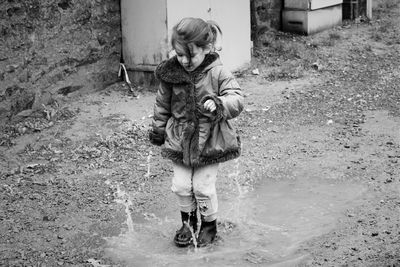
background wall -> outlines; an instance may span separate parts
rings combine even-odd
[[[118,0],[87,0],[83,1],[75,0],[26,0],[22,1],[12,0],[2,0],[0,4],[0,120],[19,113],[24,110],[39,108],[43,103],[48,104],[59,96],[66,95],[73,92],[96,90],[103,88],[117,79],[117,75],[120,50],[120,9]]]

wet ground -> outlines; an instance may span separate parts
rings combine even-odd
[[[286,42],[318,44],[319,63],[296,77],[271,78],[270,69],[265,63],[254,63],[260,70],[260,76],[251,75],[251,71],[236,74],[246,96],[246,109],[233,123],[239,129],[243,145],[241,158],[221,165],[217,187],[220,203],[217,243],[207,248],[176,248],[171,240],[181,221],[174,195],[169,191],[172,171],[168,161],[161,158],[158,147],[151,146],[147,140],[147,131],[151,118],[154,94],[142,92],[139,98],[133,97],[121,82],[103,91],[82,97],[72,94],[64,98],[69,110],[57,109],[58,119],[44,127],[29,128],[26,124],[17,124],[14,130],[26,128],[19,136],[2,141],[1,154],[0,266],[301,266],[400,266],[400,162],[400,97],[398,87],[400,76],[398,48],[400,43],[375,42],[370,32],[378,25],[361,24],[339,29],[334,33],[342,36],[333,47],[320,45],[333,36],[328,33],[312,37],[285,37]]]
[[[335,228],[337,219],[352,201],[360,197],[365,191],[362,186],[354,184],[323,182],[319,180],[312,181],[307,180],[269,181],[259,185],[254,191],[246,193],[239,192],[221,201],[220,229],[219,238],[217,245],[209,248],[198,248],[182,249],[171,246],[171,238],[174,234],[177,222],[176,218],[176,210],[164,211],[149,214],[133,216],[127,214],[128,231],[117,237],[113,237],[108,240],[109,246],[106,251],[106,255],[117,261],[123,261],[128,266],[194,266],[241,266],[264,265],[279,266],[298,263],[310,256],[306,253],[297,252],[299,245],[313,237],[319,236]]]

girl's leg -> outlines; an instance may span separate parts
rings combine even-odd
[[[200,167],[194,169],[193,178],[193,191],[199,207],[200,213],[202,216],[202,220],[209,222],[216,220],[217,216],[218,208],[218,202],[216,190],[216,183],[217,175],[219,164],[213,164]]]
[[[172,180],[172,184],[171,188],[173,192],[177,195],[180,208],[181,212],[182,226],[176,233],[174,239],[175,244],[180,247],[186,247],[192,243],[193,239],[192,230],[194,233],[197,229],[196,202],[194,196],[192,187],[192,183],[193,169],[180,165],[174,163],[173,165],[174,175]]]
[[[201,247],[201,246],[205,246],[213,242],[216,236],[217,232],[217,220],[218,203],[215,184],[218,170],[219,164],[214,164],[194,169],[193,182],[193,188],[194,192],[198,205],[201,216],[201,225],[197,239],[197,245]]]
[[[190,213],[196,209],[196,201],[194,197],[192,183],[193,169],[179,164],[173,163],[173,168],[174,174],[172,179],[172,183],[171,190],[177,195],[178,199],[178,203],[182,212]]]

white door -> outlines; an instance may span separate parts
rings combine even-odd
[[[170,44],[170,41],[172,29],[182,18],[189,17],[197,17],[201,18],[205,20],[211,20],[210,7],[210,0],[167,0],[167,18],[168,36],[168,40]]]
[[[211,19],[217,22],[220,26],[223,33],[221,42],[222,50],[219,52],[223,62],[226,67],[231,70],[238,70],[249,65],[251,58],[251,33],[250,10],[250,0],[211,0]]]
[[[157,65],[162,60],[167,58],[168,45],[166,39],[167,34],[166,19],[166,11],[165,0],[154,0],[150,1],[146,0],[121,0],[122,41],[123,53],[125,62],[128,68],[135,68],[135,66],[148,65]]]

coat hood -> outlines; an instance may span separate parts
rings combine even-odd
[[[197,77],[200,74],[205,72],[214,67],[222,64],[219,57],[218,53],[211,53],[206,55],[202,63],[192,72],[187,72],[181,65],[178,61],[177,56],[175,56],[163,62],[158,65],[155,71],[156,78],[164,82],[177,84],[184,83],[192,83],[193,77]]]

